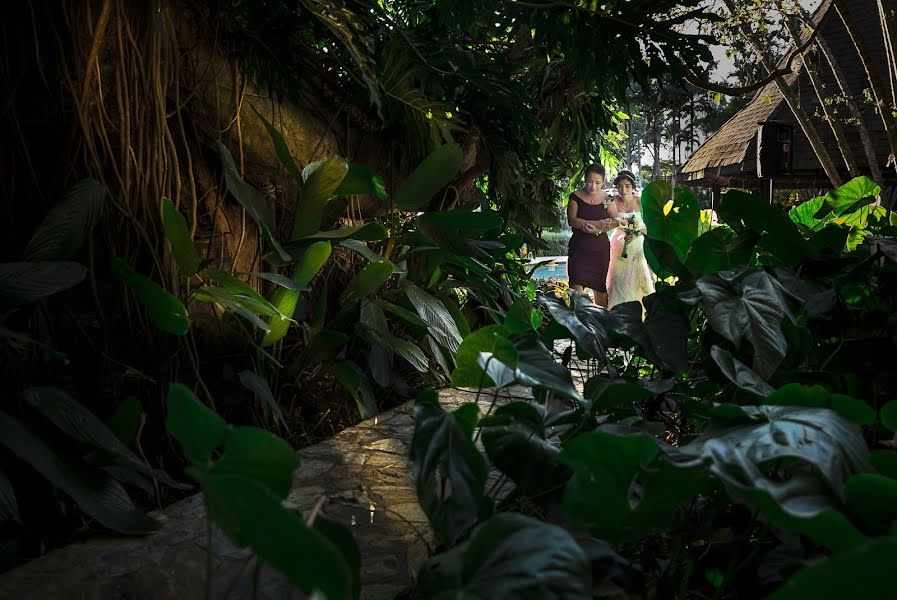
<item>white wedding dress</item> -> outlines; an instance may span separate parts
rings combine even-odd
[[[644,254],[644,234],[637,235],[626,246],[626,258],[622,257],[625,234],[622,227],[612,230],[610,237],[610,260],[607,279],[608,297],[608,309],[618,304],[636,300],[641,301],[644,296],[654,292],[653,275]],[[643,229],[644,225],[640,212],[622,212],[617,216],[620,220],[634,217],[636,226]]]

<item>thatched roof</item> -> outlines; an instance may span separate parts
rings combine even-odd
[[[756,175],[756,135],[758,122],[769,120],[794,125],[793,175],[777,178],[777,184],[789,187],[828,187],[829,181],[776,84],[772,83],[758,91],[749,104],[735,115],[697,149],[680,169],[678,180],[689,185],[706,186],[719,181],[719,177],[726,179],[734,186],[755,187],[758,182]],[[869,86],[868,79],[852,41],[830,0],[824,0],[812,16],[814,24],[821,28],[819,34],[830,46],[846,79],[851,94],[859,104],[874,147],[877,162],[886,179],[895,177],[893,169],[886,169],[890,149],[881,119],[872,104],[865,99],[865,91]],[[785,77],[786,82],[797,92],[804,110],[810,115],[824,144],[832,150],[832,157],[846,180],[848,174],[829,124],[823,119],[819,100],[806,72],[804,61],[794,60],[796,71]],[[852,0],[849,4],[852,16],[858,24],[873,55],[882,59],[874,65],[880,69],[885,62],[885,51],[875,0]],[[844,122],[850,114],[842,103],[836,107],[845,135],[864,174],[869,174],[868,164],[856,126]],[[828,96],[838,95],[840,91],[828,62],[819,51],[805,55],[805,60],[816,68]],[[885,72],[878,74],[885,83],[888,77]]]

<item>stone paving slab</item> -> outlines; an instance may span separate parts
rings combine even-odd
[[[425,515],[418,504],[413,481],[408,470],[407,454],[413,433],[413,405],[412,401],[346,430],[328,440],[299,451],[300,464],[288,500],[308,512],[322,496],[326,498],[322,514],[351,527],[362,553],[362,598],[368,600],[391,599],[412,583],[415,571],[426,558],[433,541]],[[164,523],[160,531],[142,538],[101,537],[55,550],[23,566],[0,575],[0,599],[124,599],[181,600],[206,597],[208,549],[205,513],[201,494],[197,494],[152,514]],[[304,594],[292,589],[283,577],[268,567],[258,566],[250,551],[236,547],[215,527],[211,538],[212,598],[251,598],[254,580],[259,579],[258,599],[304,598]],[[440,400],[447,409],[475,400],[475,392],[453,389],[440,390]],[[510,388],[502,393],[513,398],[531,397],[526,388]],[[478,400],[482,411],[486,412],[493,398],[484,392]]]

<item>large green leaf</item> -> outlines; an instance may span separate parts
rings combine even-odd
[[[270,329],[261,340],[262,347],[268,347],[283,338],[288,330],[299,296],[299,292],[287,289],[278,289],[272,300],[272,305],[285,317],[273,317],[269,322]],[[332,251],[331,243],[327,241],[314,242],[306,248],[298,262],[293,268],[291,278],[298,286],[306,287],[327,261]]]
[[[456,352],[462,339],[452,316],[441,301],[412,283],[408,282],[402,287],[405,293],[421,318],[429,324],[429,332],[440,344],[452,352]]]
[[[392,197],[394,208],[403,211],[415,211],[425,207],[432,197],[456,176],[462,161],[462,152],[460,146],[456,143],[449,143],[438,147],[426,157],[402,183],[396,190]]]
[[[324,231],[320,231],[304,236],[301,240],[316,240],[314,239],[339,241],[348,240],[371,241],[379,241],[387,238],[388,234],[387,229],[380,223],[374,222],[370,222],[354,226],[331,230]],[[287,250],[292,252],[296,246],[295,242],[284,245]]]
[[[385,200],[388,198],[385,187],[385,183],[380,175],[370,167],[353,163],[349,163],[347,172],[343,180],[334,192],[334,195],[368,195],[375,196],[381,200]]]
[[[880,418],[883,426],[892,431],[897,432],[897,400],[891,400],[881,407],[880,412]]]
[[[746,228],[760,235],[759,246],[789,266],[796,266],[806,254],[807,245],[797,226],[781,209],[744,192],[732,190],[725,193],[718,209],[718,214],[730,227],[739,232]]]
[[[247,282],[225,271],[218,269],[209,269],[204,272],[206,277],[217,282],[220,286],[216,295],[221,296],[221,290],[225,290],[234,302],[242,306],[250,313],[271,317],[291,318],[291,315],[284,315]],[[196,296],[200,296],[203,291],[207,291],[211,288],[200,288]]]
[[[19,514],[17,500],[11,483],[1,469],[0,471],[0,524],[12,520],[19,521]]]
[[[39,438],[26,429],[17,421],[0,410],[0,442],[22,460],[34,467],[44,478],[70,496],[85,513],[110,529],[124,534],[146,534],[158,529],[160,524],[135,508],[127,493],[118,482],[98,471],[87,470],[79,464],[65,462]]]
[[[434,390],[428,389],[419,393],[415,403],[415,427],[410,452],[411,471],[415,482],[418,498],[440,543],[450,545],[456,544],[478,520],[483,497],[487,471],[485,461],[471,439],[472,431],[478,409],[476,404],[467,404],[452,412],[447,412],[439,406],[438,397]]]
[[[387,282],[393,274],[393,265],[389,260],[384,260],[379,262],[369,264],[360,271],[351,279],[342,292],[340,299],[341,304],[345,305],[357,302],[363,298],[367,297]]]
[[[181,301],[146,276],[136,273],[120,258],[112,257],[110,261],[112,272],[129,286],[146,309],[149,316],[154,325],[164,331],[177,335],[185,335],[189,327],[189,319],[186,309]]]
[[[722,459],[737,461],[736,466],[744,464],[758,465],[785,458],[798,459],[814,467],[826,480],[835,494],[841,495],[846,480],[853,474],[870,471],[868,448],[859,427],[830,409],[796,406],[742,406],[735,419],[716,419],[693,441],[678,450],[695,457],[713,455],[715,461],[723,467]],[[729,448],[729,454],[721,453],[720,448]]]
[[[299,193],[294,214],[294,223],[290,240],[301,239],[317,232],[320,228],[325,206],[347,173],[348,163],[342,157],[332,157],[315,169],[307,178]]]
[[[302,175],[301,171],[296,164],[285,140],[278,130],[267,120],[255,106],[250,103],[252,109],[263,123],[271,138],[274,145],[276,154],[281,163],[294,178],[298,184],[302,184]]]
[[[481,353],[490,353],[505,364],[511,366],[516,366],[517,352],[513,344],[508,338],[509,332],[505,327],[497,325],[490,325],[475,331],[464,338],[456,354],[456,368],[452,374],[452,381],[455,386],[462,387],[491,387],[496,384],[487,376],[478,362],[478,358]]]
[[[105,186],[89,177],[77,182],[66,194],[63,200],[51,209],[32,236],[24,252],[24,260],[32,262],[67,260],[72,257],[82,245],[102,216],[107,190]]]
[[[774,392],[774,388],[755,372],[746,365],[734,357],[729,351],[713,344],[710,353],[711,357],[724,375],[733,383],[740,388],[762,397],[768,396]]]
[[[143,413],[142,405],[138,399],[134,396],[127,396],[117,407],[106,423],[107,426],[124,444],[129,445],[134,441],[140,426],[140,418]]]
[[[591,570],[586,554],[569,532],[559,526],[516,513],[501,513],[494,516],[474,530],[468,543],[431,558],[421,568],[416,591],[421,597],[471,599],[555,598],[562,599],[589,598],[593,596]]]
[[[196,290],[194,295],[194,299],[199,301],[217,304],[229,310],[235,314],[245,319],[251,324],[265,332],[269,332],[269,327],[267,322],[259,316],[259,311],[250,308],[246,306],[247,297],[221,287],[214,287],[204,286]],[[271,314],[266,311],[260,314]]]
[[[491,415],[480,420],[483,444],[490,461],[514,482],[520,491],[531,497],[546,491],[558,489],[569,476],[569,471],[558,460],[560,449],[546,440],[543,416],[533,405],[526,402],[515,402],[500,407]]]
[[[366,420],[375,416],[379,411],[374,394],[369,382],[359,366],[351,361],[339,361],[330,366],[330,371],[336,379],[354,398],[362,420]]]
[[[356,600],[360,597],[361,587],[361,556],[359,548],[351,530],[341,523],[327,519],[319,514],[315,519],[313,525],[314,530],[321,535],[339,550],[350,572],[352,587],[352,597]]]
[[[607,350],[610,344],[610,336],[609,332],[612,327],[612,319],[610,313],[594,304],[585,293],[570,292],[571,306],[568,308],[563,301],[550,295],[543,296],[542,301],[549,311],[554,320],[565,327],[576,341],[579,348],[583,349],[590,357],[606,362]]]
[[[846,502],[851,514],[860,522],[864,524],[867,531],[879,535],[887,533],[891,525],[897,518],[897,481],[882,475],[870,473],[861,473],[853,476],[845,483],[844,494]]]
[[[238,378],[241,384],[247,389],[255,393],[270,409],[276,419],[285,430],[289,431],[287,420],[267,380],[254,371],[246,369],[238,373]]]
[[[814,231],[821,229],[835,216],[829,214],[823,218],[816,218],[816,214],[824,204],[825,196],[819,196],[804,202],[790,209],[788,213],[789,218],[796,224],[805,226]]]
[[[258,428],[245,426],[235,428],[228,432],[221,457],[210,467],[209,472],[216,475],[235,475],[252,479],[261,484],[279,499],[285,499],[292,486],[293,473],[300,464],[295,452],[289,444],[277,436]]]
[[[871,178],[864,176],[856,177],[839,187],[827,193],[821,207],[817,212],[817,216],[823,216],[831,211],[836,217],[855,212],[867,204],[874,202],[882,190]]]
[[[352,598],[351,574],[340,551],[321,534],[306,526],[300,515],[283,507],[280,498],[258,480],[234,473],[221,474],[198,472],[196,476],[202,486],[209,518],[220,527],[238,547],[251,547],[262,561],[271,565],[308,594],[317,588],[330,600],[348,600]]]
[[[670,184],[664,181],[654,181],[644,188],[641,195],[642,212],[647,228],[648,237],[669,243],[674,249],[680,261],[685,262],[690,245],[698,236],[698,226],[700,218],[700,208],[696,197],[691,189],[686,187],[677,187],[675,198]]]
[[[676,508],[682,503],[700,493],[707,484],[705,469],[700,466],[678,467],[661,456],[655,439],[643,434],[622,436],[599,431],[582,434],[568,441],[559,458],[573,470],[574,475],[567,485],[564,496],[565,513],[572,522],[588,530],[595,536],[613,542],[623,542],[637,539],[654,531],[664,530],[672,525]]]
[[[223,443],[227,435],[228,429],[223,419],[212,410],[199,402],[191,390],[183,385],[175,383],[170,386],[167,401],[166,429],[180,444],[188,460],[201,468],[206,468],[211,462],[213,451]]]
[[[736,235],[730,227],[721,226],[710,230],[700,236],[692,243],[685,263],[687,267],[705,275],[718,271],[735,267],[749,265],[753,257],[755,236]]]
[[[272,233],[275,229],[273,211],[263,193],[243,180],[236,166],[232,155],[225,145],[219,140],[218,146],[222,161],[227,188],[234,197],[260,227],[263,238],[275,251],[281,260],[288,261],[292,258],[280,245]]]
[[[822,387],[818,385],[811,387],[793,383],[781,387],[763,400],[764,405],[816,407],[831,409],[845,418],[861,426],[870,425],[874,422],[875,414],[871,407],[861,400],[849,396],[838,394],[831,394]]]
[[[193,241],[185,218],[167,197],[162,197],[162,221],[164,231],[172,250],[173,255],[181,275],[187,277],[194,275],[198,270],[201,262],[197,249]]]
[[[690,324],[681,301],[658,293],[645,296],[642,301],[646,309],[645,329],[648,337],[648,343],[640,342],[650,360],[676,374],[686,371],[689,367],[687,345],[690,332]]]
[[[730,495],[736,500],[756,509],[770,524],[778,528],[804,535],[818,544],[835,551],[852,548],[868,540],[840,511],[842,504],[833,494],[828,482],[815,473],[793,475],[790,479],[782,483],[772,481],[743,453],[734,446],[709,444],[707,453],[712,459],[711,472],[725,483]]]
[[[820,599],[825,598],[837,599],[861,596],[867,598],[886,598],[894,593],[893,571],[890,567],[897,563],[897,538],[890,537],[871,541],[851,549],[823,559],[799,571],[771,596],[770,600],[804,600],[808,598]]]
[[[48,262],[22,262],[0,263],[0,310],[32,302],[75,286],[85,278],[87,271],[85,267],[77,263],[65,261],[52,261]]]
[[[696,284],[702,295],[703,307],[709,323],[715,330],[738,347],[743,339],[748,339],[754,350],[753,370],[761,377],[768,377],[773,374],[786,354],[787,344],[782,328],[783,319],[790,311],[779,284],[765,272],[759,271],[746,276],[742,281],[729,280],[718,274],[703,277]]]
[[[33,387],[25,390],[23,395],[28,402],[52,422],[58,428],[72,438],[115,455],[122,456],[133,464],[144,466],[138,457],[98,418],[90,411],[61,389],[50,387]]]

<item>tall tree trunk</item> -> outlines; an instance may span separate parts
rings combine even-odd
[[[846,29],[852,40],[860,58],[870,84],[877,109],[882,119],[885,131],[889,142],[891,153],[888,164],[893,166],[897,173],[897,162],[894,158],[897,154],[897,127],[891,112],[886,105],[886,98],[885,91],[874,64],[872,56],[863,36],[852,16],[844,0],[834,0],[834,5]]]
[[[806,113],[800,105],[799,98],[789,86],[782,76],[777,76],[775,81],[786,102],[793,113],[831,183],[835,187],[839,187],[843,182],[831,157],[821,140],[815,127]],[[739,27],[744,38],[748,42],[759,59],[764,69],[770,74],[775,72],[775,67],[763,48],[746,23],[740,22]],[[724,0],[729,11],[734,15],[737,12],[733,0]]]
[[[851,147],[840,124],[831,112],[827,103],[824,85],[815,66],[807,60],[809,52],[803,52],[801,60],[820,103],[820,107],[825,119],[829,124],[849,174],[851,178],[858,176],[860,171]],[[785,20],[788,30],[794,41],[794,46],[799,46],[802,40],[794,15],[787,15]],[[781,0],[777,0],[776,5],[780,12],[785,15]]]

